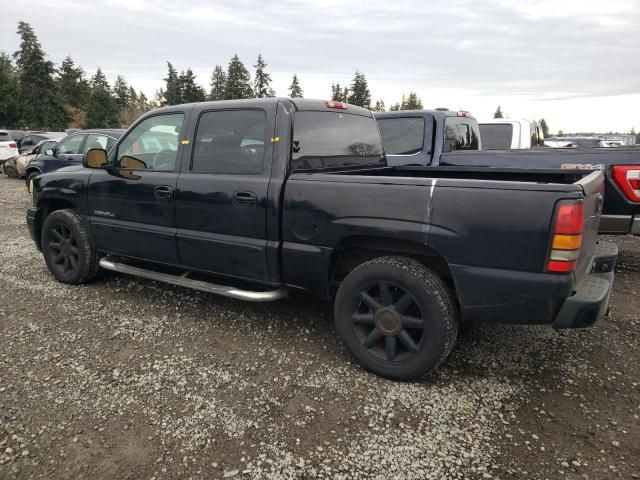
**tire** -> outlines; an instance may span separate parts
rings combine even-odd
[[[26,185],[28,189],[31,181],[32,180],[39,175],[40,175],[40,172],[36,171],[32,171],[34,172],[27,173],[25,181],[26,181]]]
[[[19,177],[17,169],[13,166],[4,164],[4,171],[6,175],[10,178],[17,178]]]
[[[43,255],[48,268],[55,278],[62,283],[75,284],[86,283],[95,277],[98,271],[98,264],[99,258],[93,246],[91,238],[86,228],[81,222],[80,216],[73,210],[66,209],[54,211],[46,217],[42,230],[41,242]]]
[[[459,322],[457,309],[448,288],[437,274],[416,260],[404,257],[379,257],[357,267],[348,274],[338,289],[334,308],[337,331],[353,357],[366,369],[381,376],[397,380],[412,380],[432,372],[450,354],[457,337]]]

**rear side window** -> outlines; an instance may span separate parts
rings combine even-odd
[[[480,132],[483,150],[510,149],[512,144],[513,125],[504,123],[506,124],[480,124]]]
[[[383,142],[385,153],[389,155],[410,155],[418,153],[423,149],[425,134],[425,122],[423,118],[400,118],[388,118],[378,120]]]
[[[380,134],[374,118],[344,113],[315,111],[302,111],[295,114],[294,131],[292,150],[292,167],[296,171],[314,169],[372,166],[384,166],[385,162]]]
[[[248,175],[260,175],[263,171],[265,146],[266,140],[266,113],[261,110],[229,110],[223,111],[205,112],[200,118],[197,129],[192,162],[192,172],[198,173]]]
[[[447,117],[445,121],[445,141],[443,151],[448,152],[459,150],[479,150],[479,132],[476,125],[469,124],[467,118]]]
[[[99,149],[103,149],[109,151],[116,141],[113,138],[106,135],[96,134],[89,134],[82,153],[85,153],[90,149],[98,148]]]

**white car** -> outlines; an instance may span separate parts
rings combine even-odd
[[[14,141],[8,131],[4,130],[0,130],[0,165],[4,164],[7,159],[14,157],[18,155],[18,151],[17,142]]]

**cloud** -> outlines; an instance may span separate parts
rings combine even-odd
[[[35,0],[26,4],[17,2],[0,17],[0,45],[11,51],[17,48],[16,24],[19,18],[32,23],[47,53],[57,62],[69,54],[90,73],[100,65],[111,79],[119,73],[150,94],[162,85],[168,59],[179,69],[191,67],[205,86],[215,64],[226,65],[235,52],[249,67],[261,52],[274,76],[277,92],[284,95],[292,74],[297,72],[307,95],[326,97],[332,82],[349,83],[356,68],[366,73],[375,97],[384,98],[387,104],[397,101],[404,91],[415,90],[428,99],[440,91],[454,92],[461,97],[443,99],[467,104],[480,97],[527,98],[530,102],[640,94],[640,44],[637,30],[640,23],[640,3],[636,0],[540,0],[533,2],[498,0],[377,1],[331,0],[320,2],[313,0],[193,0],[95,0],[91,2]]]

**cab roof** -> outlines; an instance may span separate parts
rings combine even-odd
[[[203,102],[169,106],[158,108],[153,112],[173,111],[178,110],[182,107],[188,108],[192,108],[196,106],[201,106],[213,108],[225,107],[230,108],[242,107],[246,108],[257,107],[263,107],[276,104],[280,102],[288,102],[298,111],[329,111],[338,112],[368,116],[372,116],[371,110],[342,102],[332,102],[328,100],[323,100],[300,98],[278,97],[270,97],[264,98],[241,99]],[[347,108],[332,108],[327,105],[331,103],[339,104]]]

